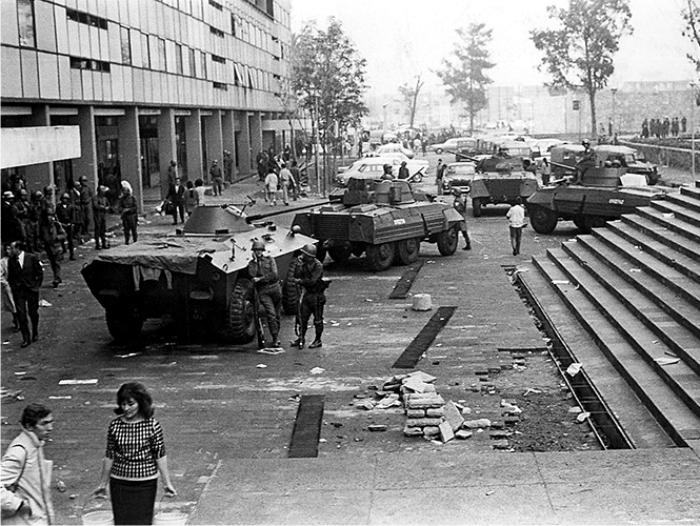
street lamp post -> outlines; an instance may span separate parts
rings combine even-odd
[[[695,179],[696,171],[695,148],[695,140],[696,128],[695,115],[696,113],[695,108],[697,103],[695,89],[696,85],[695,81],[690,83],[692,98],[691,96],[692,118],[691,116],[692,130],[691,139],[692,173],[693,179]]]
[[[614,134],[618,132],[617,131],[618,127],[616,125],[616,98],[617,88],[613,88],[611,89],[612,95],[612,126],[611,135],[614,136]],[[612,140],[612,136],[610,139]]]
[[[317,186],[317,191],[321,194],[321,181],[319,169],[319,125],[318,116],[319,112],[318,99],[320,95],[318,90],[314,89],[309,93],[314,99],[314,114],[312,120],[312,133],[314,144],[314,163]]]

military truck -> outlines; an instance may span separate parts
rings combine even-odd
[[[275,259],[283,286],[283,305],[286,313],[296,313],[299,295],[293,280],[293,272],[301,246],[316,241],[294,230],[278,230],[271,221],[249,222],[249,218],[240,208],[229,205],[217,206],[198,206],[177,235],[137,242],[112,248],[101,253],[81,271],[90,290],[105,311],[108,331],[117,343],[136,342],[146,319],[171,317],[176,331],[188,340],[213,337],[217,340],[237,344],[246,344],[259,335],[256,320],[256,296],[252,281],[247,273],[247,265],[252,256],[250,248],[253,240],[259,240],[266,244],[266,252]]]
[[[458,243],[458,235],[464,224],[464,219],[453,207],[445,203],[431,201],[425,194],[413,190],[408,182],[401,180],[379,180],[350,178],[346,190],[332,194],[330,203],[295,215],[292,227],[299,227],[302,234],[318,239],[318,257],[322,262],[327,253],[334,261],[345,262],[353,255],[359,257],[365,254],[368,267],[375,271],[386,270],[394,264],[410,264],[418,259],[421,242],[425,241],[437,244],[440,254],[446,256],[454,254]]]
[[[625,168],[590,168],[585,171],[579,184],[571,184],[567,178],[560,179],[553,185],[541,188],[527,200],[526,205],[532,226],[537,233],[549,234],[554,231],[559,220],[572,220],[582,233],[589,233],[593,227],[603,226],[606,221],[618,219],[624,214],[634,212],[636,207],[648,205],[651,199],[663,197],[664,192],[658,189],[646,186],[643,176],[627,174]],[[558,168],[564,171],[575,171],[575,168],[560,164]],[[629,178],[635,185],[627,186]]]
[[[482,207],[488,204],[514,204],[519,197],[524,201],[539,189],[535,173],[524,170],[523,159],[517,157],[491,156],[478,162],[475,175],[470,186],[471,190],[472,208],[474,217],[481,217]]]

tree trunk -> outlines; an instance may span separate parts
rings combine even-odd
[[[592,127],[591,138],[597,137],[597,127],[596,108],[595,103],[596,95],[596,91],[593,87],[588,91],[590,107],[591,115],[591,121]]]

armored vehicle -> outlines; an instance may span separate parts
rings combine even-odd
[[[346,189],[341,193],[332,194],[330,203],[296,215],[292,224],[299,227],[303,234],[314,237],[319,240],[317,256],[322,262],[327,252],[334,261],[345,262],[353,255],[358,257],[365,253],[368,266],[372,270],[379,271],[387,269],[394,264],[410,264],[418,259],[421,241],[435,242],[441,255],[452,255],[456,250],[459,232],[464,225],[464,218],[447,203],[431,202],[425,194],[413,190],[408,182],[401,180],[375,180],[351,178]]]
[[[553,232],[559,219],[572,220],[582,232],[587,233],[594,227],[603,226],[607,220],[619,219],[623,214],[634,212],[636,207],[649,205],[650,200],[664,195],[664,191],[646,186],[642,175],[627,175],[624,168],[589,168],[584,173],[580,184],[569,184],[567,179],[558,180],[554,184],[540,189],[526,201],[526,205],[532,226],[537,233],[546,234]],[[561,170],[573,170],[565,165],[558,165]],[[628,178],[632,180],[635,186],[626,186]]]
[[[256,321],[256,296],[252,282],[247,273],[247,265],[252,256],[250,249],[253,240],[259,240],[266,244],[266,252],[275,259],[283,286],[283,305],[286,313],[295,313],[300,295],[292,280],[299,250],[306,244],[316,241],[295,231],[278,230],[272,222],[250,224],[244,212],[230,205],[197,207],[178,235],[124,245],[103,252],[82,269],[82,274],[91,292],[105,310],[107,328],[116,342],[129,342],[137,339],[145,319],[171,316],[177,331],[188,340],[210,336],[229,343],[244,344],[252,341],[258,332]]]
[[[652,185],[656,184],[659,179],[659,174],[657,165],[647,162],[642,153],[630,147],[618,145],[601,144],[594,147],[599,162],[604,163],[607,161],[618,164],[621,167],[627,169],[627,173],[637,174],[641,174],[645,176],[647,184]]]
[[[524,201],[538,190],[538,184],[534,173],[524,170],[522,158],[514,157],[492,156],[479,161],[476,169],[477,173],[474,177],[470,186],[471,190],[472,206],[474,217],[481,217],[482,207],[488,204],[514,204],[519,197]]]

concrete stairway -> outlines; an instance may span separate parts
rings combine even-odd
[[[678,446],[700,450],[700,184],[699,180],[694,187],[682,187],[679,195],[670,195],[616,221],[551,250],[519,268],[518,277],[553,338],[565,352],[570,361],[582,363],[585,377],[625,436],[628,447],[643,448]]]

